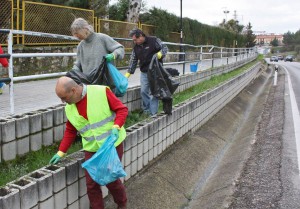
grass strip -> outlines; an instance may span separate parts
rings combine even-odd
[[[206,80],[194,86],[179,93],[174,94],[173,97],[173,106],[187,100],[216,86],[221,84],[226,81],[240,74],[245,71],[258,62],[262,60],[263,60],[263,56],[261,54],[258,58],[251,62],[237,69],[227,73],[225,73],[221,75],[211,77],[209,80]],[[125,127],[129,127],[147,118],[147,116],[143,114],[142,114],[140,110],[135,110],[137,111],[132,111],[128,116],[126,120]],[[160,101],[159,112],[163,111],[162,110],[162,105]]]
[[[53,155],[57,152],[59,144],[60,143],[56,143],[50,146],[43,146],[40,150],[36,151],[32,151],[21,157],[17,157],[17,158],[11,161],[5,162],[1,162],[0,165],[0,187],[5,185],[5,184],[36,170],[48,164]],[[72,145],[68,151],[68,153],[72,153],[82,149],[82,146],[80,142],[77,142]]]

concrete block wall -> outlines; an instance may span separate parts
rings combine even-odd
[[[0,119],[0,161],[7,161],[15,159],[17,156],[21,156],[31,151],[37,151],[43,146],[48,146],[56,142],[58,142],[62,139],[65,127],[65,123],[67,119],[64,110],[64,104],[60,104],[46,109],[42,109],[21,115]],[[175,93],[183,91],[203,81],[211,78],[211,76],[219,75],[233,70],[255,59],[257,57],[250,57],[250,58],[234,63],[216,68],[212,70],[200,71],[195,73],[191,73],[173,78],[181,83]],[[141,108],[140,86],[130,88],[124,96],[119,99],[128,107],[129,111],[133,111]]]
[[[175,142],[183,136],[198,129],[229,102],[255,78],[261,65],[257,64],[241,75],[213,89],[196,96],[174,107],[171,115],[167,115],[160,113],[126,129],[127,133],[127,137],[124,143],[124,153],[122,161],[125,170],[128,175],[121,180],[126,181],[136,174]],[[0,208],[7,209],[31,209],[35,208],[60,209],[84,209],[89,208],[89,203],[86,192],[84,172],[81,166],[84,160],[84,153],[80,151],[67,156],[59,164],[55,165],[46,166],[40,169],[18,179],[8,184],[0,189]],[[104,196],[108,194],[106,187],[102,187]]]
[[[48,109],[43,109],[21,115],[17,115],[10,117],[0,119],[0,130],[1,135],[0,146],[0,155],[1,153],[0,161],[7,161],[15,159],[17,156],[21,156],[31,151],[36,151],[40,149],[43,145],[46,146],[53,144],[53,142],[61,140],[65,126],[66,119],[64,111],[64,104],[53,107],[49,107]]]

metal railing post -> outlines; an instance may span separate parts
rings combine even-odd
[[[212,57],[211,55],[212,59],[212,68],[214,68],[214,47],[212,50]]]
[[[221,57],[220,55],[221,61],[221,67],[223,64],[223,59],[222,61],[223,55],[223,48],[221,46]]]
[[[202,62],[203,58],[203,47],[201,45],[200,52],[200,59]]]
[[[185,74],[185,64],[186,58],[186,54],[184,46],[182,48],[183,51],[181,52],[185,53],[183,55],[183,74]]]
[[[14,113],[14,91],[13,74],[13,55],[12,57],[13,49],[12,51],[13,45],[13,34],[11,29],[8,35],[8,54],[10,54],[9,65],[9,77],[11,80],[9,85],[10,101],[10,114],[13,115]]]
[[[227,66],[229,63],[229,57],[227,57]]]

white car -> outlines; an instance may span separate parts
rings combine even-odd
[[[276,56],[272,56],[270,59],[271,63],[273,60],[274,62],[278,62],[278,57]]]

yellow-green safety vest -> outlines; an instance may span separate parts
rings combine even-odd
[[[69,121],[77,130],[81,134],[82,138],[83,150],[91,152],[96,152],[102,145],[107,137],[111,134],[112,127],[114,124],[115,114],[112,110],[111,112],[108,102],[106,94],[106,90],[107,86],[95,85],[87,85],[87,116],[88,120],[79,114],[77,109],[76,104],[66,104],[65,109],[66,115]],[[123,126],[119,131],[119,137],[114,145],[117,146],[124,140],[126,136],[126,132]]]

